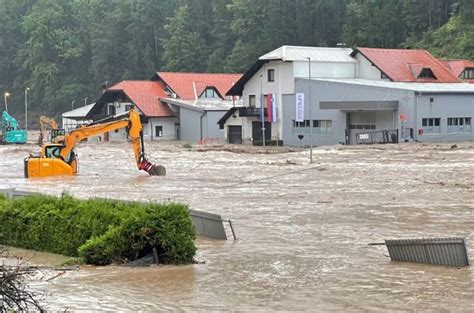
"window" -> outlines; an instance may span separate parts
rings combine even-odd
[[[130,111],[131,110],[133,106],[131,104],[129,105],[125,105],[125,111]]]
[[[114,105],[115,104],[109,104],[108,107],[108,115],[116,115],[116,109]]]
[[[313,134],[331,134],[332,132],[332,120],[313,120]]]
[[[255,108],[256,106],[256,96],[254,95],[249,95],[249,107],[251,107]]]
[[[465,69],[462,73],[460,78],[463,79],[474,79],[474,68],[465,68]]]
[[[376,129],[376,125],[374,124],[350,124],[350,129],[368,130],[374,130]]]
[[[448,129],[448,133],[467,133],[471,132],[471,118],[469,117],[459,117],[457,118],[448,118],[447,121]]]
[[[155,126],[155,136],[158,137],[163,137],[163,126]]]
[[[220,98],[218,94],[214,88],[206,88],[202,94],[201,94],[200,98],[209,98],[207,99],[214,98]]]
[[[268,106],[268,95],[264,95],[263,98],[263,107],[266,109]]]
[[[433,72],[430,68],[423,68],[418,76],[418,78],[423,78],[436,79],[436,77]]]
[[[424,118],[422,119],[422,123],[423,133],[426,134],[438,134],[441,132],[440,123],[440,118]]]
[[[313,134],[316,135],[332,134],[332,120],[313,120]],[[311,134],[311,127],[310,120],[305,120],[301,122],[296,122],[298,121],[293,120],[293,134],[297,135],[298,134]]]
[[[270,82],[274,82],[275,80],[275,70],[273,69],[268,69],[267,72],[267,81]]]

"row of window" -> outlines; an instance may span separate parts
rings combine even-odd
[[[376,129],[376,125],[374,124],[350,124],[349,128],[351,129],[366,130],[374,130]]]
[[[471,117],[453,117],[447,119],[447,127],[448,133],[467,133],[471,132]],[[437,134],[441,133],[441,118],[422,118],[422,124],[423,132],[426,134]]]
[[[331,134],[332,132],[332,120],[312,120],[313,126],[313,134]],[[293,134],[310,134],[311,130],[311,120],[305,120],[301,122],[300,122],[293,120]]]

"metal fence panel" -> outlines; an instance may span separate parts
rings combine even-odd
[[[363,131],[356,133],[356,144],[373,144],[380,143],[378,144],[387,143],[399,143],[399,138],[398,129],[394,130],[372,131]]]
[[[392,240],[384,240],[390,256],[393,261],[398,261],[422,263],[437,265],[452,266],[461,267],[470,265],[468,254],[466,241],[465,238],[459,237],[455,237],[451,238],[440,238],[418,239]]]

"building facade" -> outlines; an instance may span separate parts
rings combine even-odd
[[[466,67],[457,73],[424,50],[381,49],[363,48],[353,49],[298,47],[282,47],[261,57],[233,88],[229,91],[228,95],[241,95],[245,108],[231,109],[219,122],[224,129],[227,142],[243,143],[262,138],[261,108],[265,109],[266,101],[258,99],[270,94],[276,95],[278,118],[276,123],[265,122],[265,140],[278,139],[289,145],[298,145],[352,144],[380,142],[397,142],[401,140],[436,141],[473,140],[472,123],[474,104],[474,87],[461,79],[470,68]],[[303,99],[304,119],[296,117],[296,95]]]

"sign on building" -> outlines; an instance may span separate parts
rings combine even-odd
[[[296,96],[296,116],[295,121],[299,122],[303,122],[304,120],[304,93],[297,93]]]

